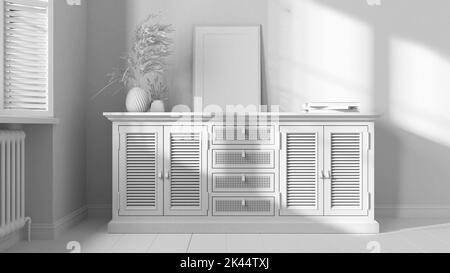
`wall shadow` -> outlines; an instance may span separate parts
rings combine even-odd
[[[413,212],[415,208],[427,208],[431,210],[429,216],[426,212],[419,216],[440,218],[447,215],[450,204],[450,177],[445,167],[450,161],[450,147],[440,141],[428,138],[419,129],[407,130],[397,122],[393,122],[392,115],[394,111],[399,111],[392,99],[398,89],[393,89],[393,82],[398,81],[392,67],[393,54],[391,44],[393,38],[406,39],[438,53],[444,59],[450,60],[450,39],[446,33],[450,22],[450,17],[444,12],[450,10],[450,3],[446,1],[436,1],[432,3],[424,1],[409,1],[403,0],[383,1],[381,6],[375,7],[367,5],[364,1],[355,2],[350,0],[336,1],[322,0],[317,2],[338,12],[348,15],[368,24],[374,31],[374,41],[373,108],[384,115],[376,125],[376,202],[382,216],[397,217],[415,217],[407,212]],[[433,96],[435,90],[423,90],[423,96]],[[431,212],[434,209],[441,209],[444,215],[436,215]],[[431,130],[433,125],[431,124],[422,130]],[[408,103],[408,97],[404,97],[405,103]],[[428,105],[432,109],[438,105]]]
[[[112,200],[112,165],[111,161],[112,155],[112,140],[111,123],[103,116],[103,112],[110,112],[125,111],[125,103],[126,91],[115,92],[120,86],[114,86],[106,90],[100,96],[93,98],[94,94],[106,85],[108,79],[106,75],[121,64],[121,58],[127,51],[128,27],[126,22],[127,6],[127,1],[119,0],[90,0],[88,4],[88,53],[87,116],[86,122],[87,154],[86,164],[87,172],[87,199],[89,205],[98,205],[111,204]]]

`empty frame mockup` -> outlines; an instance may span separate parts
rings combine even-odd
[[[252,106],[259,107],[261,104],[261,53],[260,26],[247,26],[243,27],[196,27],[195,32],[194,59],[194,104],[196,111],[219,112],[216,109],[210,110],[212,105],[221,107],[222,112],[231,111],[226,106],[236,106],[241,105],[245,107]]]

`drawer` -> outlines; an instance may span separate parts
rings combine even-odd
[[[250,145],[254,144],[265,145],[275,145],[275,137],[274,126],[241,126],[243,127],[235,126],[213,126],[213,145]]]
[[[216,192],[274,192],[275,184],[275,175],[270,173],[252,174],[243,174],[232,173],[228,174],[213,174],[213,191]]]
[[[213,215],[216,216],[274,216],[275,214],[274,204],[275,200],[274,197],[213,197]]]
[[[216,169],[273,169],[275,165],[275,154],[274,150],[213,150],[213,162],[212,166]]]

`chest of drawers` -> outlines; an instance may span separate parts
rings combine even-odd
[[[275,216],[276,206],[278,199],[276,195],[276,189],[278,153],[278,139],[275,134],[276,125],[262,126],[227,126],[213,125],[212,130],[212,142],[210,154],[211,161],[210,178],[212,192],[211,196],[212,210],[212,215],[217,216]]]

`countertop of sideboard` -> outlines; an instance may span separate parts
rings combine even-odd
[[[264,112],[240,114],[220,113],[221,114],[207,113],[196,113],[192,112],[186,113],[171,112],[159,113],[140,113],[118,112],[107,112],[103,115],[112,122],[134,122],[157,121],[188,121],[193,120],[206,122],[215,119],[220,119],[226,116],[235,116],[233,115],[243,116],[282,122],[307,121],[360,121],[371,122],[376,120],[382,116],[376,113],[330,113],[332,112],[322,113],[316,112],[312,113],[298,112],[299,113],[291,112]]]

